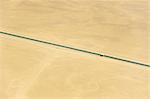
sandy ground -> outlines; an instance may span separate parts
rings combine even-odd
[[[0,11],[1,9],[1,24],[0,29],[1,31],[12,32],[16,34],[19,34],[49,41],[62,44],[84,49],[90,50],[103,53],[125,58],[139,61],[147,63],[150,63],[150,53],[149,49],[150,43],[149,22],[148,18],[149,10],[149,4],[148,0],[88,0],[31,0],[1,0],[2,5]]]
[[[39,45],[40,44],[20,39],[13,38],[6,36],[1,36],[1,42],[2,40],[1,46],[2,50],[1,69],[2,76],[1,87],[1,99],[150,99],[150,89],[150,70],[149,68],[121,62],[83,53],[78,53],[75,51],[68,50],[47,45],[43,44]]]
[[[150,70],[149,68],[110,59],[100,57],[84,53],[56,47],[8,36],[0,35],[0,98],[3,99],[150,99]],[[149,0],[0,0],[0,31],[3,31],[29,37],[65,45],[73,47],[106,54],[150,64],[150,48],[149,13]]]

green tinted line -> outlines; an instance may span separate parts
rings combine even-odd
[[[73,50],[82,52],[95,55],[103,57],[112,59],[125,62],[134,64],[143,66],[150,67],[150,65],[142,63],[137,62],[130,60],[120,58],[108,55],[106,55],[98,53],[85,50],[76,48],[63,45],[49,42],[40,40],[27,37],[14,34],[4,32],[0,32],[2,34],[8,35],[11,36],[20,38],[33,41],[37,42],[51,45],[64,48]]]
[[[147,66],[145,67],[150,67],[150,65],[142,63],[137,62],[130,60],[120,58],[112,56],[104,55],[104,57],[113,59],[126,62],[138,65]]]
[[[79,49],[71,47],[58,44],[53,43],[40,40],[26,37],[17,35],[4,32],[0,32],[0,33],[12,36],[16,37],[30,40],[38,42],[52,45],[65,48],[74,50],[83,52],[91,54],[103,56],[102,54],[97,53],[89,51]]]

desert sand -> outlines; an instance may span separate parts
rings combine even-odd
[[[3,99],[150,99],[150,68],[138,65],[102,57],[92,55],[80,52],[40,43],[6,35],[0,34],[0,98]],[[149,0],[0,0],[0,31],[12,33],[14,34],[42,40],[64,45],[87,50],[92,51],[136,61],[147,64],[150,64],[150,42],[149,19]]]

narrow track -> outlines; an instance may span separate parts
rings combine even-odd
[[[27,37],[14,34],[10,33],[8,33],[0,31],[0,35],[1,34],[7,35],[20,38],[28,40],[37,42],[51,45],[64,48],[73,50],[82,52],[95,55],[102,57],[108,58],[116,60],[125,62],[134,64],[142,66],[150,67],[150,65],[148,64],[143,63],[134,61],[135,60],[131,60],[115,57],[116,56],[107,55],[95,52],[89,51],[82,49],[80,49],[68,46],[54,43],[49,42],[45,41],[32,38]]]

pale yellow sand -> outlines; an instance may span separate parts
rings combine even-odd
[[[150,70],[149,68],[121,62],[103,58],[96,56],[91,55],[77,52],[76,51],[66,50],[62,48],[58,48],[48,45],[30,42],[30,41],[13,38],[6,36],[1,36],[1,40],[2,42],[0,46],[2,50],[1,53],[1,72],[2,76],[0,85],[1,95],[2,99],[150,99]]]
[[[0,34],[0,99],[150,99],[150,68],[101,57],[57,47],[21,39]],[[66,45],[78,48],[120,57],[139,61],[145,63],[150,64],[150,50],[149,11],[149,0],[0,0],[0,31],[3,31],[38,39]]]
[[[149,49],[150,43],[149,18],[149,0],[43,0],[10,0],[4,1],[6,0],[1,0],[2,7],[0,7],[1,13],[1,23],[0,30],[3,31],[11,32],[40,39],[63,44],[75,47],[89,50],[126,58],[143,62],[150,64],[150,53]]]

